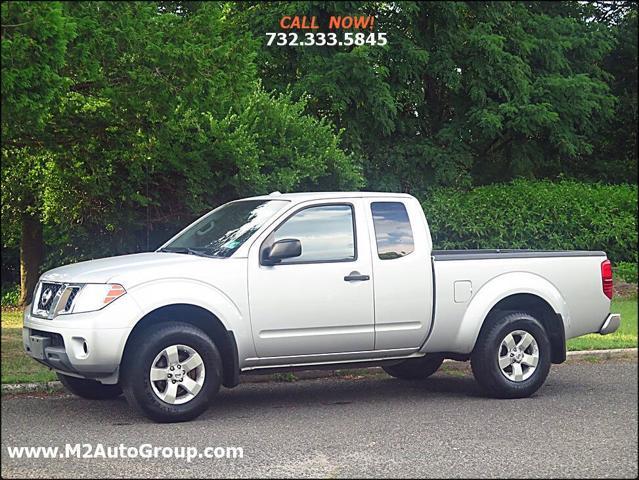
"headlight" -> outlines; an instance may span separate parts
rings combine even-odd
[[[32,312],[34,316],[52,319],[58,315],[73,313],[81,313],[99,310],[112,302],[127,292],[121,284],[64,284],[52,282],[42,281],[37,286],[32,307]]]
[[[80,289],[73,300],[67,311],[69,313],[83,313],[98,310],[109,304],[126,293],[126,291],[122,285],[116,284],[85,284]]]

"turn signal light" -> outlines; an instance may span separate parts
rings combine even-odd
[[[104,304],[105,306],[126,293],[126,290],[121,285],[117,284],[111,284],[110,289],[104,299]]]

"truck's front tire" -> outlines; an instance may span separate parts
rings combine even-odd
[[[550,341],[542,324],[533,316],[524,312],[502,312],[487,320],[487,324],[482,330],[471,355],[471,365],[474,376],[482,389],[489,395],[499,398],[521,398],[530,396],[539,389],[544,382],[549,372],[551,361]]]
[[[122,394],[122,390],[119,385],[106,385],[94,380],[84,379],[57,373],[57,377],[66,389],[75,395],[84,398],[94,400],[102,400],[115,398]]]
[[[148,417],[157,422],[178,422],[192,420],[207,409],[220,387],[222,375],[222,360],[214,342],[203,331],[190,324],[179,322],[161,324],[136,336],[128,347],[122,366],[123,374],[122,385],[127,401]]]
[[[426,379],[437,371],[443,362],[444,358],[443,356],[432,354],[428,354],[419,358],[405,360],[398,364],[383,367],[384,371],[393,377],[408,380],[419,380]]]

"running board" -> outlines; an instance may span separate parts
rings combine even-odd
[[[347,369],[375,366],[379,366],[398,363],[400,361],[412,358],[420,358],[426,354],[420,352],[416,352],[407,356],[385,357],[369,359],[357,359],[338,362],[330,362],[330,361],[306,363],[295,363],[280,365],[265,365],[246,367],[242,368],[240,373],[263,374],[275,373],[283,371],[300,370]]]

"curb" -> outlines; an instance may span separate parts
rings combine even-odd
[[[48,381],[50,382],[31,383],[9,384],[2,384],[2,394],[11,394],[36,392],[45,393],[50,393],[65,390],[60,381]]]
[[[326,378],[333,377],[342,378],[352,376],[371,376],[383,373],[382,367],[369,367],[344,370],[313,370],[293,372],[288,370],[278,374],[246,374],[241,377],[241,383],[290,382],[301,380]],[[625,348],[623,349],[599,350],[591,350],[567,352],[567,358],[565,363],[576,363],[583,360],[629,359],[638,357],[638,348]],[[63,391],[64,388],[59,380],[39,383],[7,384],[2,384],[2,394],[36,393],[53,393]],[[444,363],[444,371],[464,371],[469,369],[468,362],[460,362],[446,359]]]
[[[630,358],[637,358],[638,354],[638,348],[623,348],[621,349],[599,350],[591,350],[567,352],[567,362],[571,359],[581,359],[585,357],[596,357],[600,359]]]

